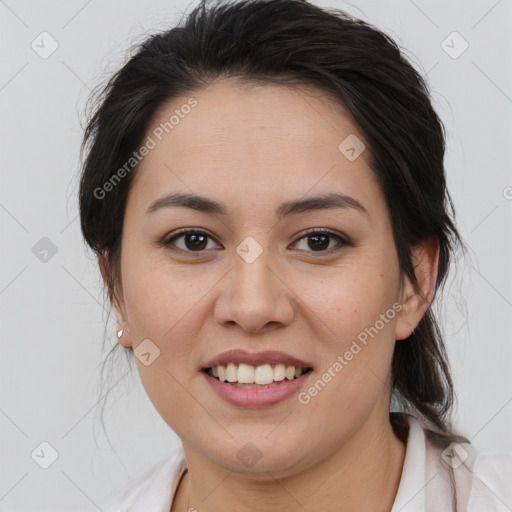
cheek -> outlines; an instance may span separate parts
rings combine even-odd
[[[300,290],[300,299],[306,306],[304,315],[309,309],[320,322],[322,331],[329,335],[326,339],[333,339],[333,343],[341,345],[348,340],[356,337],[359,333],[372,326],[396,302],[396,284],[397,277],[392,270],[384,272],[380,266],[360,263],[340,266],[336,268],[327,276],[297,277],[298,281],[295,288]],[[392,322],[386,322],[385,326],[379,325],[379,330],[388,331]]]
[[[330,389],[324,397],[344,405],[343,410],[347,407],[364,407],[365,400],[372,400],[386,386],[395,340],[394,336],[398,305],[393,284],[397,276],[385,272],[378,266],[365,265],[338,270],[337,277],[327,280],[310,280],[305,288],[303,297],[307,310],[313,311],[317,320],[314,328],[321,351],[322,361],[320,375],[321,380],[329,383],[325,387]]]
[[[175,360],[189,350],[188,343],[197,338],[196,333],[200,328],[200,323],[191,320],[202,306],[201,300],[214,283],[209,283],[192,275],[192,270],[178,267],[171,268],[167,262],[160,258],[156,260],[135,252],[129,253],[129,247],[125,247],[128,255],[123,261],[123,289],[126,311],[133,339],[134,348],[144,339],[150,339],[160,348],[163,357],[170,351]]]
[[[184,392],[184,386],[188,386],[193,379],[197,377],[197,369],[194,360],[194,348],[199,336],[202,324],[197,319],[199,315],[204,314],[204,304],[201,299],[214,283],[208,285],[188,276],[188,271],[181,273],[162,262],[157,263],[137,257],[133,254],[124,260],[123,288],[126,311],[135,352],[142,341],[148,339],[155,344],[158,350],[158,356],[147,366],[134,355],[140,377],[147,394],[156,409],[169,424],[178,426],[183,419],[184,411],[194,410],[195,416],[200,416],[200,411],[189,405],[190,395]],[[172,407],[168,406],[172,396]]]

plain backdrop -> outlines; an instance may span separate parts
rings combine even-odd
[[[142,387],[136,371],[130,374],[127,362],[120,358],[109,388],[99,389],[99,369],[104,356],[103,335],[107,318],[98,267],[81,239],[77,205],[79,150],[84,105],[91,89],[119,67],[129,47],[147,34],[174,25],[195,3],[167,0],[49,0],[0,0],[0,139],[1,155],[0,216],[1,234],[0,299],[1,322],[0,393],[0,511],[95,511],[111,495],[178,445],[179,439],[157,414]],[[447,129],[446,166],[450,191],[456,205],[458,228],[470,247],[471,259],[460,260],[446,287],[441,315],[457,391],[456,425],[483,451],[512,450],[512,342],[510,331],[512,316],[512,194],[511,149],[512,135],[511,0],[452,1],[370,0],[347,3],[335,0],[316,4],[341,8],[383,29],[400,44],[429,83],[434,105]],[[109,391],[104,417],[108,440],[100,423],[101,394]],[[113,315],[107,325],[108,347],[116,342]],[[47,469],[40,467],[55,460]]]

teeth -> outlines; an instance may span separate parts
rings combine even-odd
[[[274,368],[274,381],[279,381],[277,382],[284,380],[286,375],[286,369],[285,365],[281,364],[277,364]]]
[[[254,383],[255,371],[254,367],[246,364],[238,364],[238,376],[237,381],[240,383],[248,383],[246,384]]]
[[[225,374],[227,382],[236,382],[238,378],[238,374],[237,367],[234,363],[228,363]]]
[[[301,376],[303,372],[303,368],[297,368],[291,365],[287,366],[283,364],[276,364],[274,367],[269,364],[264,364],[256,367],[242,363],[238,364],[231,362],[226,365],[219,365],[211,369],[213,375],[223,382],[227,381],[231,383],[267,385],[285,380],[292,380]]]
[[[273,382],[274,376],[274,372],[272,366],[267,364],[256,367],[254,374],[254,384],[269,384]]]
[[[287,366],[286,369],[285,373],[286,379],[291,380],[295,377],[295,367],[293,366]]]

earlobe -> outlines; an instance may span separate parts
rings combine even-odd
[[[125,317],[123,313],[122,308],[118,307],[116,300],[116,296],[110,288],[111,282],[110,284],[109,275],[107,267],[108,252],[104,252],[98,256],[98,263],[103,280],[108,290],[112,308],[117,319],[117,337],[120,344],[126,348],[131,348],[132,346],[131,338],[125,326],[126,322]]]
[[[401,302],[400,300],[401,309],[397,317],[397,321],[395,327],[395,340],[402,340],[409,337],[413,331],[415,326],[411,324],[411,313],[415,308],[415,293],[412,284],[406,276],[406,285],[402,293]]]
[[[131,348],[132,346],[131,338],[125,327],[121,327],[117,332],[117,336],[120,344],[124,347],[127,348]],[[119,323],[118,326],[119,328]]]
[[[428,309],[434,296],[437,278],[439,251],[439,242],[437,238],[433,237],[423,241],[412,249],[412,259],[415,275],[419,285],[415,288],[407,277],[402,298],[402,309],[398,317],[395,330],[395,339],[398,340],[404,339],[410,336]]]
[[[128,329],[127,328],[126,322],[123,314],[117,308],[114,303],[112,306],[116,316],[118,318],[117,325],[117,337],[120,344],[128,349],[132,346],[131,337]]]

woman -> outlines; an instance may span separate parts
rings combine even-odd
[[[443,163],[445,144],[443,127],[430,102],[427,87],[393,41],[377,29],[342,12],[325,10],[301,0],[254,0],[198,6],[179,27],[148,37],[131,59],[110,80],[87,127],[82,150],[87,150],[80,188],[81,225],[85,240],[95,252],[118,323],[119,345],[133,353],[146,392],[163,419],[179,436],[183,445],[110,502],[108,511],[243,511],[248,510],[397,511],[500,510],[506,500],[507,476],[501,471],[482,482],[479,477],[486,466],[467,439],[453,431],[450,419],[453,391],[443,340],[430,306],[445,279],[454,247],[464,248],[448,208],[453,208],[446,184]],[[389,413],[392,399],[401,412]]]

